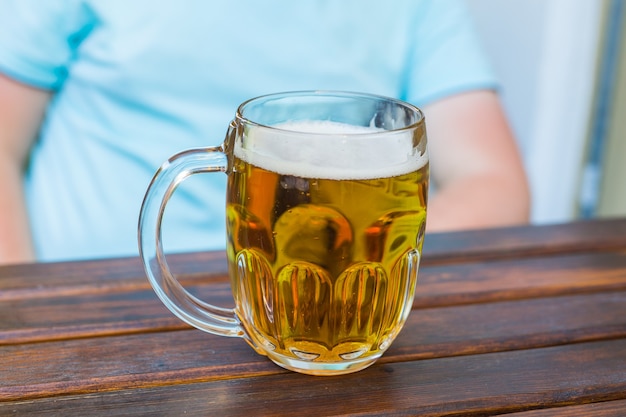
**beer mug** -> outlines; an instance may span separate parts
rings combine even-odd
[[[274,94],[252,99],[240,105],[221,146],[184,151],[174,156],[157,171],[145,195],[139,219],[139,249],[149,281],[164,304],[183,321],[203,331],[219,335],[242,337],[257,351],[284,368],[312,375],[336,375],[360,370],[374,363],[388,348],[399,333],[412,307],[425,229],[429,175],[424,116],[418,108],[398,100],[360,93],[312,91]],[[180,181],[193,174],[218,172],[227,174],[226,217],[226,251],[234,306],[231,310],[211,305],[190,294],[170,272],[161,245],[161,223],[166,204]]]

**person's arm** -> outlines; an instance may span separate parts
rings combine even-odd
[[[512,133],[495,92],[485,90],[469,92],[442,99],[424,107],[429,144],[431,178],[437,190],[429,201],[427,230],[433,232],[507,226],[527,223],[529,219],[530,204],[529,189],[521,158]]]
[[[29,226],[23,187],[24,169],[33,143],[39,128],[48,102],[50,97],[50,93],[24,85],[0,74],[0,233],[0,264],[27,262],[33,261],[35,257]]]

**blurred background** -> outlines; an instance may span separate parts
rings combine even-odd
[[[523,154],[533,193],[532,220],[536,224],[565,222],[582,218],[626,216],[626,61],[625,0],[467,0],[486,50],[503,85],[502,98]]]

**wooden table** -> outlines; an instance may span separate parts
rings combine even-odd
[[[626,416],[626,220],[617,219],[573,224],[431,235],[427,237],[414,308],[403,331],[379,362],[362,372],[336,377],[312,377],[286,371],[253,352],[243,340],[213,336],[187,327],[164,308],[152,291],[137,258],[0,267],[0,415],[127,416],[175,416],[192,415],[241,416],[284,415],[294,416],[355,415],[362,416],[451,415],[564,416]],[[223,252],[173,255],[170,264],[183,283],[208,300],[223,306],[232,305]]]

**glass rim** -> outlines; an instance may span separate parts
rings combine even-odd
[[[408,102],[395,98],[377,94],[338,90],[294,90],[261,95],[247,100],[241,103],[236,110],[236,119],[248,125],[266,129],[305,135],[326,135],[325,133],[307,132],[296,130],[292,130],[265,124],[254,120],[244,115],[245,108],[248,106],[257,102],[292,97],[319,97],[358,98],[370,100],[384,101],[407,109],[417,115],[417,119],[412,123],[402,127],[382,131],[372,132],[343,133],[342,136],[370,136],[374,134],[378,135],[415,129],[424,124],[425,117],[423,111],[418,107]]]

